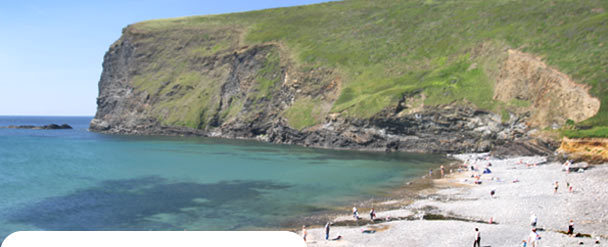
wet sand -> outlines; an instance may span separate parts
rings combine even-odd
[[[475,227],[481,229],[481,246],[521,246],[521,241],[526,239],[531,230],[530,221],[531,212],[538,216],[538,231],[541,236],[541,246],[573,246],[583,242],[585,246],[608,246],[608,164],[598,165],[581,173],[577,172],[565,173],[560,163],[545,163],[546,157],[521,157],[503,160],[490,158],[486,160],[484,154],[456,155],[455,157],[462,160],[481,158],[476,164],[480,174],[487,163],[491,163],[491,174],[481,174],[481,184],[474,184],[471,171],[454,172],[441,179],[422,178],[404,187],[413,186],[403,194],[404,198],[381,203],[375,202],[378,220],[373,223],[369,220],[369,206],[365,207],[364,202],[357,206],[362,219],[355,221],[350,213],[345,210],[344,214],[333,218],[334,225],[330,232],[330,239],[342,236],[341,240],[325,241],[323,227],[314,226],[308,230],[307,246],[469,246],[473,244]],[[571,237],[563,233],[568,230],[568,221],[574,219],[575,233],[589,234],[593,237]],[[569,192],[565,185],[568,181],[573,187],[573,192]],[[559,183],[558,193],[553,192],[555,180]],[[600,237],[601,245],[594,244],[596,237]],[[491,189],[496,191],[495,197],[490,196]],[[382,208],[395,208],[399,209],[385,210]],[[492,217],[493,224],[488,224]]]

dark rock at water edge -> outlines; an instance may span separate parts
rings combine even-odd
[[[59,125],[57,124],[50,124],[48,125],[37,126],[33,125],[10,125],[5,127],[5,128],[20,129],[47,129],[51,130],[62,129],[73,129],[70,125],[66,124]]]

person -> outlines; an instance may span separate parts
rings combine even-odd
[[[574,227],[574,225],[573,220],[570,220],[569,223],[568,230],[567,234],[571,236],[573,235]]]
[[[328,240],[329,238],[330,228],[331,222],[327,222],[325,226],[325,240]]]
[[[302,236],[305,243],[307,240],[307,230],[305,225],[303,225],[302,228]]]
[[[478,247],[482,246],[480,244],[480,233],[478,228],[475,228],[475,238],[473,246],[473,247],[477,246]]]
[[[495,190],[497,189],[492,189],[490,192],[491,197],[494,198],[495,194]]]
[[[534,213],[532,213],[530,218],[530,222],[532,227],[536,227],[538,218],[537,217]]]
[[[562,169],[564,171],[566,171],[566,173],[569,173],[571,162],[568,160],[563,164]]]
[[[440,178],[443,178],[444,177],[445,169],[444,171],[444,167],[442,164],[440,167]]]
[[[559,185],[558,186],[558,181],[555,181],[554,192],[555,193],[557,193]]]
[[[373,208],[371,208],[369,215],[370,213],[370,220],[373,221],[374,221],[374,219],[376,216],[375,209]]]
[[[535,231],[538,231],[534,227],[529,235],[527,243],[528,242],[530,245],[530,247],[535,247],[539,246],[539,240],[541,239],[540,235]]]
[[[527,244],[526,240],[522,240],[522,245],[520,246],[525,247],[527,246]]]
[[[353,207],[353,216],[357,221],[359,218],[358,209],[355,207]]]

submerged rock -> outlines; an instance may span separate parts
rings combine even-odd
[[[73,129],[70,125],[66,124],[59,125],[57,124],[51,124],[47,125],[38,126],[32,125],[10,125],[4,128],[23,129],[67,129]]]

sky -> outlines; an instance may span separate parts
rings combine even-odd
[[[120,37],[122,28],[129,24],[152,19],[237,12],[261,9],[319,3],[328,0],[224,0],[220,1],[164,0],[124,0],[90,1],[3,0],[0,6],[0,115],[67,116],[94,116],[96,109],[97,86],[101,74],[103,57],[110,45]]]

